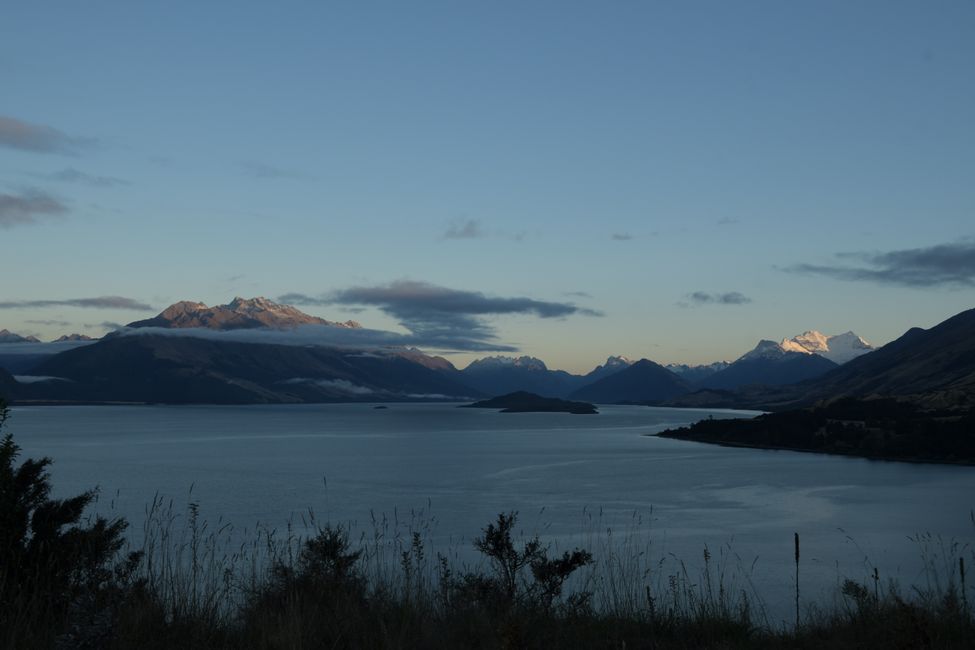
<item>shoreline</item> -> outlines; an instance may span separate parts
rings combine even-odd
[[[641,434],[647,437],[656,437],[733,448],[754,449],[770,451],[781,451],[816,454],[830,456],[841,456],[849,458],[860,458],[866,460],[889,462],[899,462],[917,464],[946,465],[964,467],[975,467],[975,460],[970,461],[960,460],[942,460],[913,457],[899,457],[871,454],[865,454],[840,451],[828,451],[797,447],[788,447],[767,445],[756,443],[710,440],[688,436],[662,435],[666,432]]]

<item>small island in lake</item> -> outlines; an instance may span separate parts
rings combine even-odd
[[[475,408],[498,409],[503,413],[546,412],[565,412],[573,414],[599,414],[594,405],[586,402],[570,401],[554,398],[543,397],[536,394],[524,391],[518,391],[512,393],[462,406],[464,408]]]

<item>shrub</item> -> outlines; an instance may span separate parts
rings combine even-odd
[[[70,636],[72,645],[79,647],[99,641],[87,637],[105,637],[110,631],[112,607],[122,598],[120,592],[127,587],[140,558],[138,554],[131,554],[119,563],[118,556],[124,542],[122,535],[127,525],[123,519],[110,521],[100,516],[83,523],[80,518],[96,496],[95,490],[67,499],[52,499],[48,469],[50,458],[28,459],[15,466],[20,450],[9,433],[0,441],[0,629],[4,632],[0,642],[5,647],[37,647],[51,644],[58,634]],[[0,431],[9,417],[9,407],[0,399]]]
[[[518,513],[499,514],[497,520],[483,529],[482,535],[474,540],[474,547],[488,558],[494,572],[493,576],[468,573],[453,583],[454,604],[469,604],[476,602],[497,609],[506,610],[516,606],[549,610],[560,600],[565,581],[578,569],[592,562],[592,556],[588,551],[575,549],[556,558],[548,558],[548,549],[542,546],[537,536],[526,541],[519,550],[511,539]],[[588,593],[578,592],[566,603],[573,609],[585,608],[588,603]],[[532,577],[526,577],[526,568]]]

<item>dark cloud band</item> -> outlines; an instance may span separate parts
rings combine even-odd
[[[687,295],[687,299],[692,303],[698,305],[714,304],[721,305],[739,305],[753,302],[750,298],[739,292],[710,293],[698,291]]]
[[[44,178],[60,182],[83,184],[94,187],[112,187],[128,185],[127,181],[118,178],[91,174],[70,167],[51,174],[41,175],[36,175]]]
[[[908,249],[877,253],[844,253],[835,255],[840,260],[855,260],[854,264],[821,265],[801,264],[785,268],[786,272],[823,276],[846,281],[858,281],[905,287],[964,286],[975,286],[975,242],[964,241],[921,248]]]
[[[92,144],[93,140],[73,137],[49,126],[34,124],[11,117],[0,115],[0,146],[38,153],[74,153],[79,149]]]
[[[0,302],[0,309],[23,309],[57,307],[73,307],[97,309],[116,309],[146,311],[152,311],[153,307],[145,303],[129,298],[117,296],[103,296],[98,297],[57,300],[43,300],[9,301]]]
[[[444,233],[442,238],[455,240],[462,239],[482,239],[488,236],[478,220],[474,219],[469,220],[452,222]]]
[[[480,292],[457,290],[421,282],[399,281],[385,285],[349,288],[318,298],[297,293],[282,295],[278,301],[299,305],[320,305],[373,306],[394,318],[417,338],[438,343],[426,347],[473,350],[478,349],[511,350],[510,346],[497,343],[495,329],[483,319],[495,315],[525,314],[545,318],[559,318],[574,315],[603,316],[599,311],[579,307],[571,303],[542,301],[524,297],[491,297]]]
[[[67,207],[60,201],[51,195],[38,191],[31,191],[26,193],[16,194],[0,193],[0,228],[10,228],[15,226],[32,224],[44,218],[61,215],[67,211]]]

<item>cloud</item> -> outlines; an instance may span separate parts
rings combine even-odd
[[[40,300],[6,301],[0,302],[0,309],[21,309],[55,307],[74,307],[100,309],[118,309],[144,311],[153,311],[154,307],[133,299],[117,296],[103,296],[99,297],[58,300]]]
[[[280,383],[289,384],[303,384],[308,383],[313,384],[345,394],[356,395],[368,395],[375,394],[376,391],[370,388],[356,384],[348,380],[340,379],[319,380],[306,378],[293,378]]]
[[[613,233],[610,238],[614,241],[628,241],[634,238],[632,234],[628,233]]]
[[[67,321],[61,320],[54,320],[34,319],[29,320],[24,320],[25,323],[35,324],[49,326],[68,327],[72,325],[72,323]]]
[[[50,376],[28,375],[14,375],[14,378],[18,383],[27,384],[50,381],[59,381],[70,382],[71,380],[59,377]]]
[[[41,153],[75,153],[78,149],[94,144],[95,140],[69,136],[58,130],[48,126],[29,123],[12,117],[0,115],[0,146],[27,151]]]
[[[846,281],[858,281],[905,287],[975,286],[975,241],[961,241],[956,243],[942,244],[929,247],[870,253],[860,252],[835,254],[836,259],[853,260],[853,264],[822,265],[800,264],[782,269],[787,272],[823,276]]]
[[[571,291],[569,292],[563,292],[562,296],[563,295],[569,297],[575,297],[590,298],[594,297],[591,294],[584,291]]]
[[[315,178],[310,175],[300,171],[282,168],[264,163],[251,161],[240,163],[245,175],[258,179],[273,180],[281,179],[307,181]]]
[[[80,347],[91,345],[98,342],[97,341],[66,341],[58,342],[18,343],[9,350],[4,350],[4,354],[11,354],[27,356],[35,356],[52,355]]]
[[[9,228],[20,225],[32,224],[43,218],[61,215],[68,211],[67,207],[60,201],[51,195],[34,190],[15,194],[0,193],[0,228]]]
[[[341,328],[332,326],[306,325],[289,330],[252,329],[223,331],[200,328],[117,328],[122,335],[131,336],[141,335],[182,336],[212,340],[246,343],[305,346],[321,346],[347,348],[355,350],[367,350],[417,348],[456,352],[517,352],[518,347],[494,341],[478,340],[460,333],[450,337],[418,334],[404,334],[382,330]]]
[[[709,293],[701,291],[697,291],[687,295],[688,302],[677,303],[682,306],[715,304],[720,305],[738,305],[752,303],[751,299],[739,292],[713,293]]]
[[[601,312],[576,306],[572,303],[542,301],[524,297],[492,297],[476,291],[456,290],[427,283],[403,280],[384,285],[344,289],[322,297],[315,297],[294,293],[278,297],[280,302],[298,305],[332,305],[373,306],[394,318],[417,339],[425,342],[421,347],[466,350],[512,350],[511,346],[498,344],[494,327],[483,319],[489,316],[519,314],[536,316],[540,318],[560,318],[572,315],[603,316]]]
[[[736,225],[740,223],[738,219],[727,217],[717,220],[717,225],[725,226],[730,225]]]
[[[443,239],[481,239],[487,237],[487,233],[483,229],[479,220],[473,219],[469,219],[464,221],[455,221],[450,224],[443,235]]]
[[[479,219],[467,219],[465,220],[454,220],[448,226],[445,232],[441,236],[442,240],[486,239],[493,238],[519,242],[524,241],[528,235],[528,231],[487,230]]]
[[[82,325],[86,329],[105,329],[114,331],[115,330],[120,330],[125,328],[125,325],[118,323],[110,321],[103,321],[100,323],[95,324],[93,323],[87,323]]]
[[[61,182],[76,183],[83,184],[95,187],[112,187],[129,185],[129,182],[115,177],[95,175],[89,174],[78,170],[74,168],[69,167],[60,171],[49,174],[36,174],[35,176],[47,179]]]

